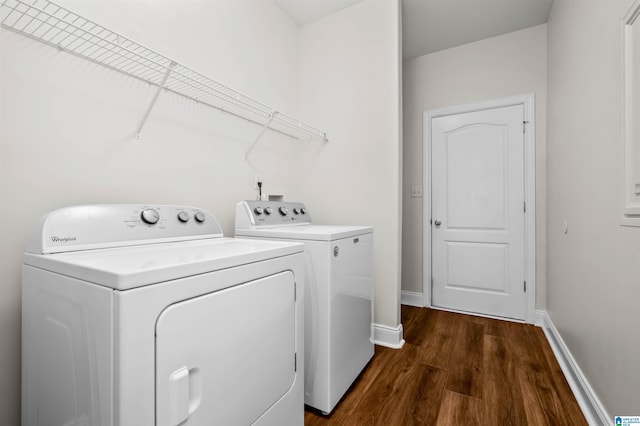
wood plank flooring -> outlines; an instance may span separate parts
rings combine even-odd
[[[587,424],[541,329],[534,326],[424,308],[401,306],[405,345],[399,350],[376,346],[374,358],[330,416],[324,416],[309,408],[305,413],[305,425],[386,425],[483,425],[529,425],[578,426]]]

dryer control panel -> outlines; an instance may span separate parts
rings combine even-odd
[[[273,201],[264,201],[246,200],[237,204],[236,209],[236,228],[248,229],[246,228],[277,226],[311,224],[311,218],[308,210],[303,203],[295,202]]]
[[[102,248],[222,237],[223,233],[215,217],[206,211],[195,207],[167,205],[107,204],[103,205],[87,205],[66,207],[52,212],[44,216],[33,231],[26,252],[44,254]]]

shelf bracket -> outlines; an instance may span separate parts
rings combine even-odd
[[[137,130],[136,135],[136,139],[140,139],[142,130],[161,92],[165,87],[167,81],[172,70],[178,63],[172,61],[166,70],[161,82],[158,87],[145,113]]]
[[[278,112],[278,111],[273,110],[270,114],[266,123],[263,127],[261,131],[245,155],[245,160],[248,161],[248,157],[271,124],[275,117]]]

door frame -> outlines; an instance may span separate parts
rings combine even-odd
[[[477,103],[467,104],[427,111],[423,112],[423,185],[424,189],[423,208],[423,288],[424,306],[432,307],[432,244],[431,225],[432,187],[431,165],[432,157],[431,122],[434,118],[522,104],[524,112],[524,125],[526,129],[524,136],[524,179],[525,185],[524,192],[526,205],[524,245],[525,257],[526,303],[525,322],[535,324],[536,298],[536,209],[535,140],[535,104],[534,93]]]

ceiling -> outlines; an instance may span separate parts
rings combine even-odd
[[[552,0],[401,0],[403,16],[403,58],[408,59],[533,26],[547,22]],[[349,7],[363,0],[274,0],[297,24],[301,26]]]
[[[301,26],[327,16],[358,3],[363,0],[274,0],[292,19],[295,23]]]

